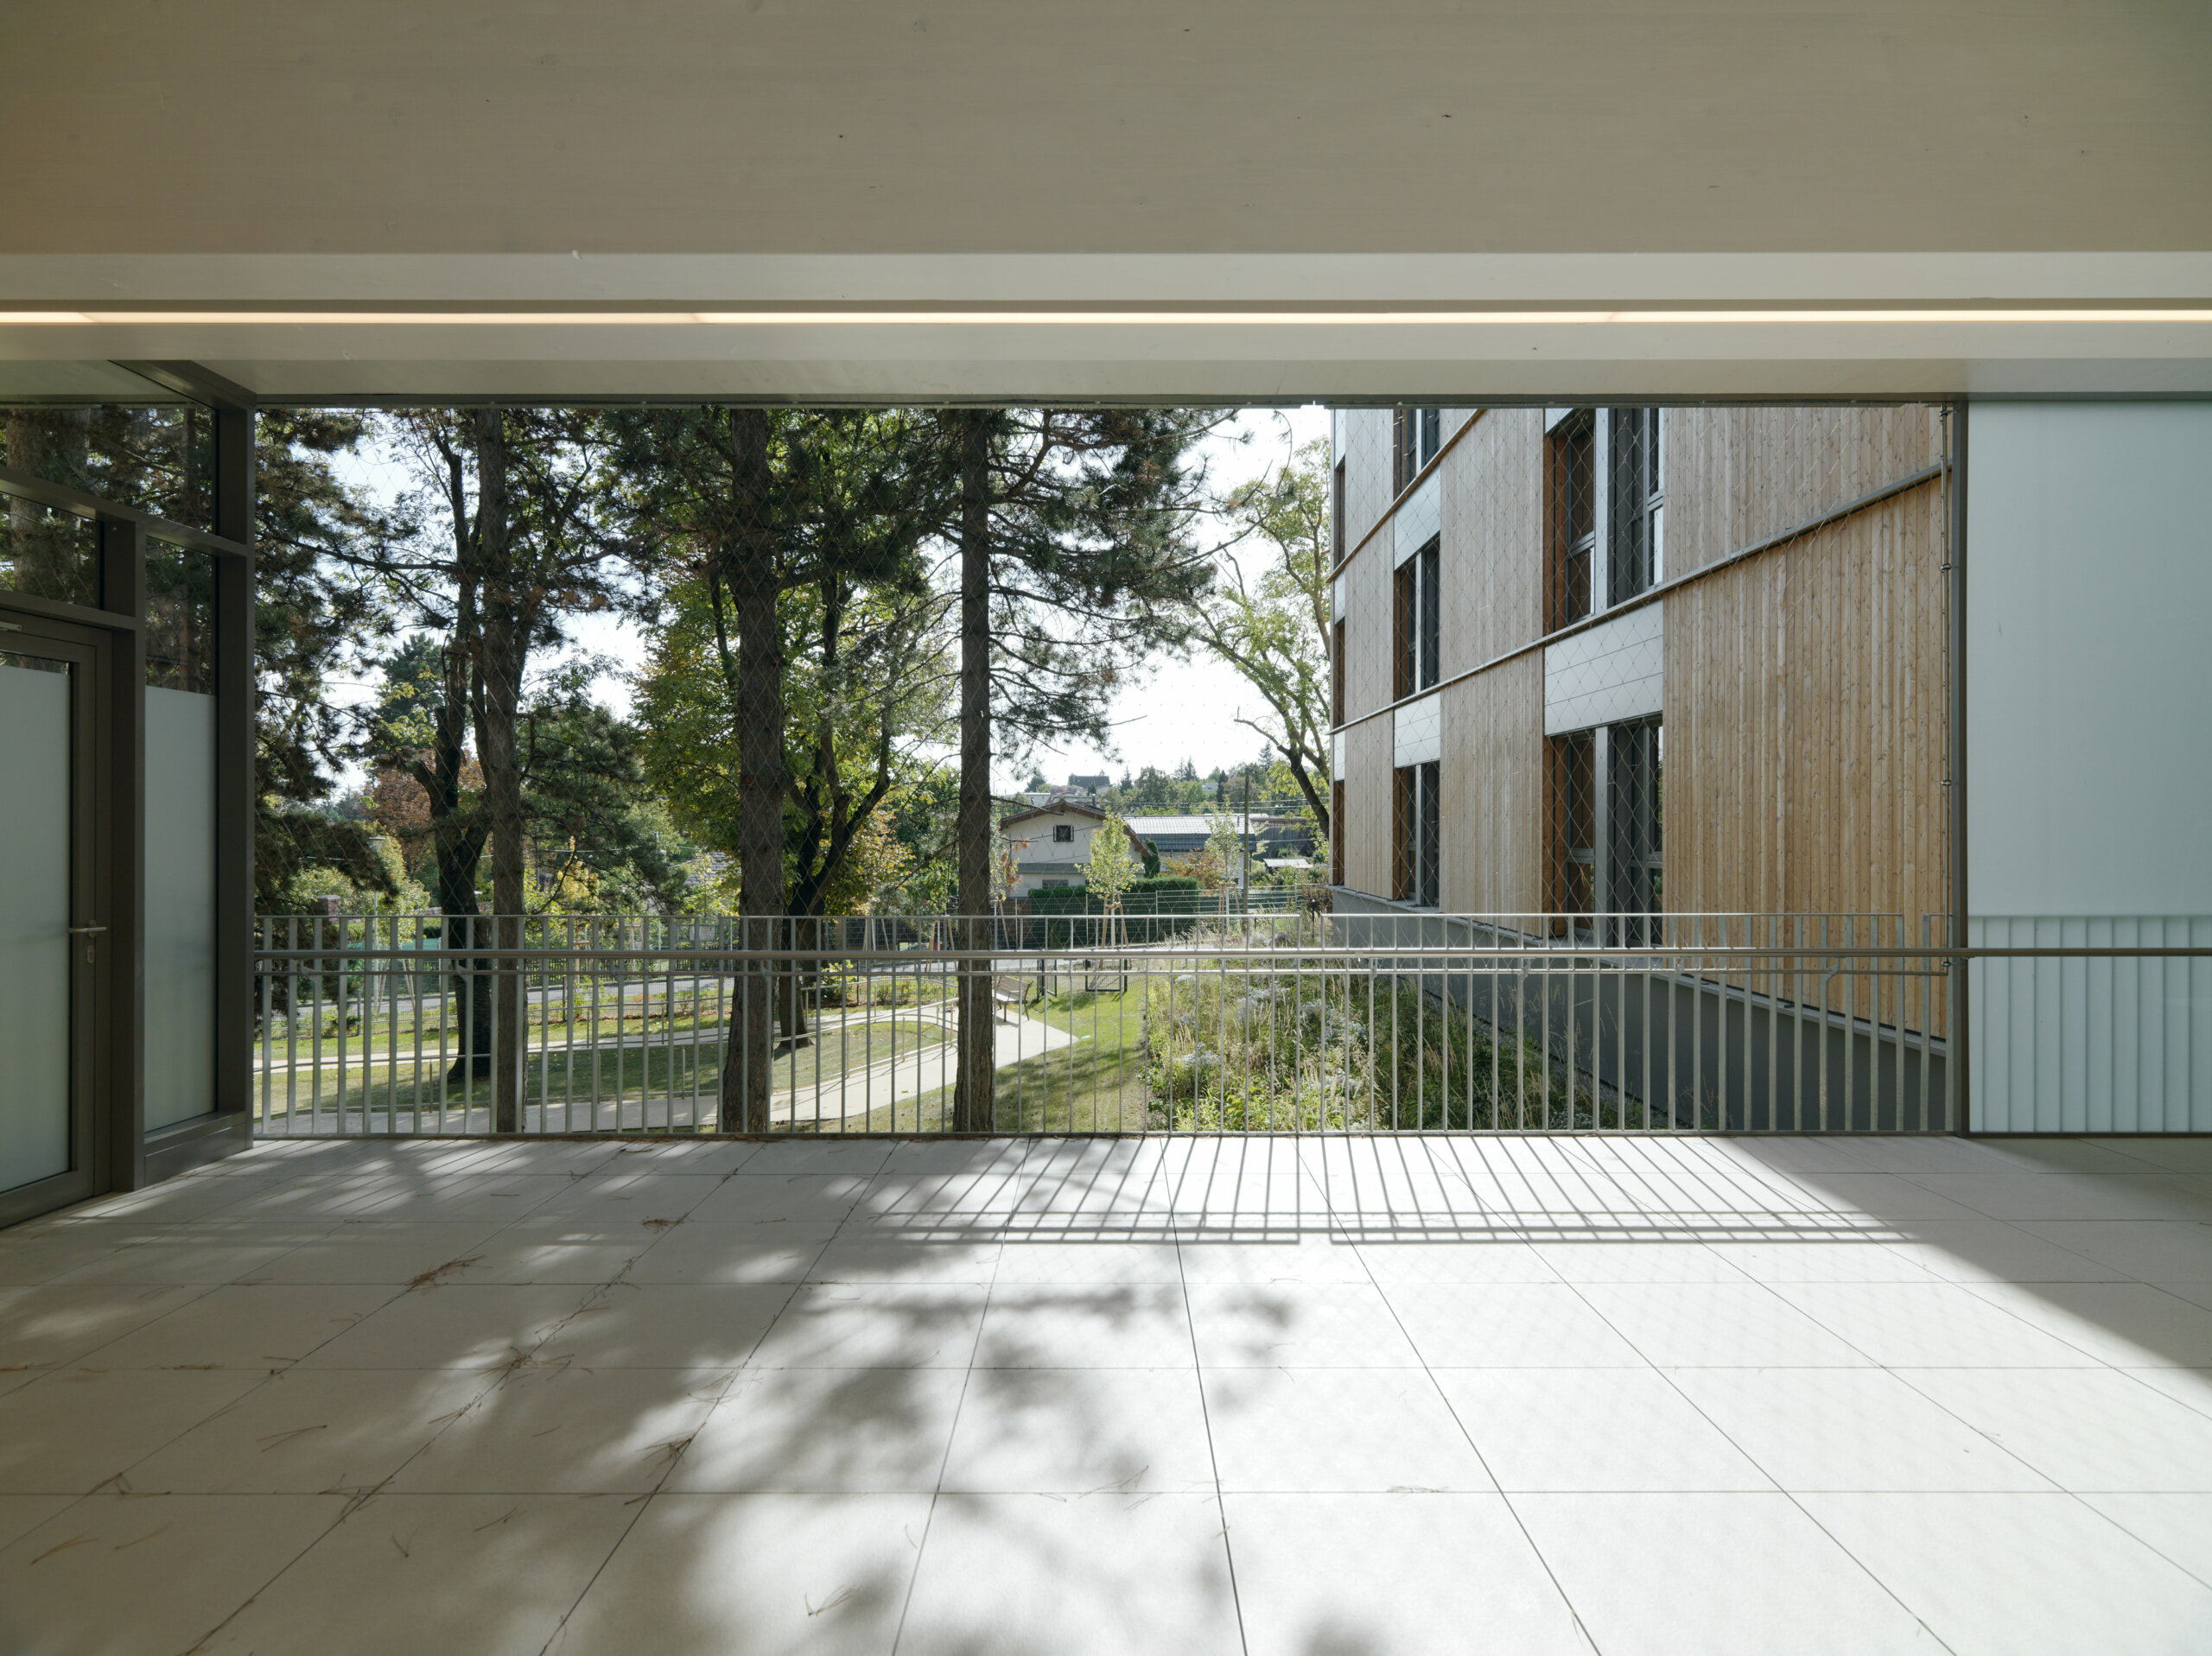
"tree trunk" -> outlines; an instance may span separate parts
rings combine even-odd
[[[738,947],[764,950],[785,945],[784,743],[783,654],[775,541],[767,511],[770,485],[769,419],[765,409],[728,410],[732,475],[732,519],[718,554],[735,617],[739,653],[739,857],[741,877]],[[721,1126],[756,1134],[770,1131],[776,973],[771,961],[738,961],[732,1024],[721,1077]]]
[[[1306,763],[1306,757],[1300,745],[1294,744],[1283,749],[1287,765],[1309,806],[1315,814],[1319,837],[1325,846],[1331,842],[1332,825],[1328,804],[1320,793]]]
[[[990,768],[989,673],[990,460],[993,415],[975,409],[953,416],[960,422],[961,502],[961,746],[957,834],[957,892],[953,940],[958,949],[974,950],[989,948],[993,887]],[[995,1127],[995,1038],[989,961],[963,961],[957,969],[957,1064],[951,1129],[962,1133],[990,1133]]]
[[[481,919],[475,883],[486,839],[482,811],[463,812],[462,800],[479,654],[477,551],[457,454],[448,482],[454,512],[456,589],[453,632],[443,650],[443,684],[429,763],[418,775],[429,795],[443,946],[448,949],[481,948],[494,941]],[[445,1079],[461,1088],[464,1102],[474,1081],[492,1074],[495,986],[488,958],[454,961],[449,978],[461,1025],[461,1047]]]
[[[486,825],[492,866],[494,948],[511,951],[521,949],[526,903],[518,730],[522,678],[527,648],[527,622],[513,564],[508,509],[508,443],[503,412],[489,406],[474,416],[478,478],[477,536],[481,584],[481,660],[476,688],[478,757],[484,773]],[[502,959],[493,973],[490,1038],[494,1132],[518,1132],[524,1050],[524,975],[520,963],[511,956]]]

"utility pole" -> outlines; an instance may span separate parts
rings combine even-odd
[[[1243,780],[1243,837],[1245,842],[1242,882],[1246,909],[1249,910],[1251,886],[1250,870],[1255,847],[1251,819],[1251,775],[1248,766]]]

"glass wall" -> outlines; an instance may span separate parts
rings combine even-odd
[[[34,654],[0,651],[0,775],[10,779],[0,790],[0,861],[8,872],[0,881],[0,1046],[8,1070],[0,1088],[0,1192],[67,1171],[70,1164],[71,926],[72,665]]]
[[[0,510],[4,510],[5,533],[0,536],[0,588],[37,598],[90,606],[99,602],[99,526],[91,519],[12,496],[0,498]]]
[[[200,530],[213,529],[213,416],[196,406],[98,404],[77,407],[30,406],[0,410],[0,466],[80,490]]]
[[[145,853],[145,1126],[150,1131],[207,1114],[214,1108],[215,815],[215,707],[213,676],[213,558],[149,538],[147,544]]]

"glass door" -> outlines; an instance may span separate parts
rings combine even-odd
[[[0,1224],[96,1193],[90,1061],[98,972],[110,954],[92,846],[95,707],[104,641],[84,630],[28,616],[0,618]]]

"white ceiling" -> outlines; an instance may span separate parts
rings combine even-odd
[[[0,13],[12,172],[0,230],[0,392],[53,390],[81,362],[194,359],[270,397],[1499,397],[1586,391],[1686,395],[2212,390],[2212,7],[2120,0],[2061,6],[1618,0],[1605,11],[1561,0],[1232,3],[811,3],[738,0],[306,7],[266,0],[24,0]],[[2164,320],[2085,320],[2079,312],[2149,307]]]

